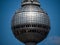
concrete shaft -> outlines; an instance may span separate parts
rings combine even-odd
[[[28,42],[24,45],[36,45],[36,43],[34,42]]]

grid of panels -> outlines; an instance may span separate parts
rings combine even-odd
[[[47,15],[43,13],[35,12],[21,12],[23,13],[19,13],[14,16],[14,20],[13,23],[14,25],[23,24],[27,24],[31,23],[42,24],[49,25],[49,19]]]

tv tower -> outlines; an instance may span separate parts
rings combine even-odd
[[[47,13],[42,10],[44,9],[42,9],[38,0],[22,0],[21,9],[17,10],[14,15],[12,19],[12,24],[11,25],[12,31],[15,37],[20,41],[26,44],[27,45],[35,45],[40,42],[46,38],[49,32],[50,28],[50,21]]]

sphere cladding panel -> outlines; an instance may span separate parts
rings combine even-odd
[[[44,14],[45,13],[35,12],[21,12],[23,13],[18,13],[14,15],[12,23],[13,26],[21,24],[31,24],[29,23],[34,24],[44,24],[49,26],[50,24],[49,23],[49,19],[48,15]]]

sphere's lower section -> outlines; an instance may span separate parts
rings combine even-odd
[[[46,33],[42,34],[38,33],[28,32],[29,33],[24,33],[22,34],[18,37],[17,38],[21,41],[25,43],[29,42],[33,42],[37,43],[43,40],[47,35],[46,34],[48,33],[44,34]],[[43,36],[42,37],[42,35],[43,35]],[[44,35],[45,35],[45,36],[44,37]]]
[[[40,24],[36,25],[32,24],[28,24],[26,25],[21,25],[13,26],[13,28],[12,26],[13,32],[16,38],[24,43],[31,42],[35,42],[36,43],[40,42],[45,39],[45,36],[46,38],[49,31],[49,27],[45,25],[38,25]]]

